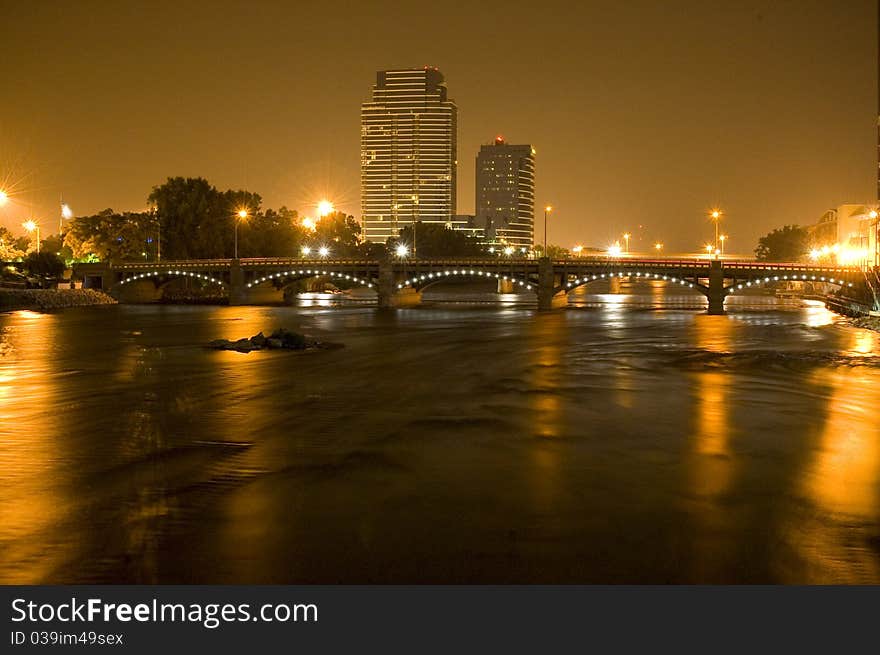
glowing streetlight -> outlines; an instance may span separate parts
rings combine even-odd
[[[625,242],[625,251],[628,255],[629,251],[629,243],[631,236],[631,234],[627,232],[623,234],[623,238]]]
[[[577,245],[572,248],[572,252],[577,256],[581,256],[580,255],[584,249],[582,245]]]
[[[40,228],[39,224],[32,219],[28,219],[30,220],[25,221],[22,225],[27,232],[35,232],[36,236],[36,251],[38,255],[40,252]]]
[[[316,229],[316,221],[310,217],[304,217],[301,222],[301,225],[305,228],[315,232]]]
[[[654,247],[658,254],[662,251],[663,245],[662,243],[658,242],[654,244]]]
[[[234,222],[234,259],[238,260],[238,240],[237,236],[238,230],[238,226],[240,222],[246,220],[248,217],[248,212],[245,208],[241,208],[236,212],[237,218]]]
[[[333,203],[326,199],[322,199],[316,204],[317,210],[317,215],[321,218],[328,215],[334,211],[334,207]]]
[[[514,247],[508,246],[504,248],[504,254],[508,256],[512,255],[514,251]]]
[[[548,242],[547,235],[547,222],[548,216],[553,210],[553,206],[547,205],[544,210],[544,240],[543,257],[548,257],[547,246]]]
[[[871,219],[874,220],[878,218],[878,211],[873,209],[868,214]]]
[[[9,197],[6,191],[2,190],[0,190],[0,206],[5,205],[8,201]]]
[[[302,246],[301,249],[301,253],[304,257],[308,257],[309,256],[311,252],[311,248],[308,246]]]
[[[713,209],[710,213],[710,217],[714,223],[715,229],[715,238],[713,246],[714,249],[718,249],[719,239],[719,225],[723,212],[718,209]]]
[[[718,237],[719,238],[720,248],[720,254],[723,255],[724,251],[724,244],[728,237],[723,234]]]
[[[712,244],[706,244],[705,249],[707,253],[710,257],[713,251],[713,247]]]
[[[614,257],[619,257],[621,253],[621,248],[619,242],[615,242],[615,243],[608,247],[607,252],[609,256]]]
[[[407,256],[409,252],[409,248],[404,244],[398,244],[395,250],[396,255],[401,258],[403,258]]]
[[[321,246],[318,251],[318,253],[322,258],[326,258],[330,253],[330,252],[329,248],[325,246]]]

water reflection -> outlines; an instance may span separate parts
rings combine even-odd
[[[372,307],[122,307],[48,314],[0,314],[0,582],[763,582],[880,581],[877,527],[880,523],[880,456],[876,425],[877,335],[849,328],[800,305],[712,317],[665,307],[657,312],[654,285],[642,301],[618,294],[613,305],[542,314],[528,308],[447,306],[382,312]],[[346,345],[340,350],[302,354],[217,352],[203,346],[214,338],[242,338],[282,326]]]
[[[880,559],[876,542],[878,538],[877,528],[880,523],[880,438],[875,415],[877,382],[876,371],[857,367],[847,370],[821,370],[814,372],[813,383],[827,391],[826,413],[812,457],[805,467],[802,479],[802,492],[816,508],[816,512],[806,513],[792,530],[801,553],[808,563],[809,574],[814,582],[859,584],[875,582],[880,578]],[[863,356],[870,355],[876,344],[877,334],[854,330],[849,352]]]

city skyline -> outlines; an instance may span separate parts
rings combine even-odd
[[[0,165],[25,179],[19,206],[0,209],[0,222],[18,233],[29,203],[44,222],[54,225],[61,194],[77,214],[143,208],[146,190],[173,175],[204,176],[219,187],[257,190],[268,206],[286,205],[306,214],[317,199],[330,196],[339,208],[360,218],[358,108],[364,97],[364,79],[393,66],[437,65],[453,84],[460,109],[458,213],[472,213],[473,156],[488,134],[504,133],[511,142],[533,143],[542,162],[537,205],[554,204],[551,243],[605,246],[625,231],[634,233],[633,248],[661,239],[669,250],[693,248],[712,233],[704,212],[715,204],[725,207],[733,251],[750,252],[758,236],[785,223],[814,223],[830,206],[874,201],[876,161],[876,13],[874,3],[859,2],[840,7],[811,2],[804,9],[753,2],[736,8],[695,7],[658,33],[651,30],[661,10],[648,3],[560,9],[568,20],[537,18],[513,5],[497,34],[480,33],[495,7],[488,5],[465,15],[434,16],[437,38],[397,25],[398,40],[388,46],[391,28],[361,9],[352,9],[352,20],[369,28],[361,31],[337,24],[349,65],[338,71],[316,46],[323,37],[308,31],[293,45],[279,38],[288,25],[321,25],[331,20],[327,11],[312,7],[293,12],[267,7],[252,18],[260,29],[233,38],[230,25],[247,10],[239,3],[218,3],[216,13],[200,17],[203,29],[193,34],[159,28],[158,19],[133,6],[117,11],[97,6],[88,21],[51,6],[11,6],[8,20],[17,27],[2,46],[9,64],[6,88],[15,90],[16,101],[0,108]],[[505,33],[528,26],[542,57],[501,49]],[[830,30],[846,45],[830,53],[814,48]],[[628,33],[639,48],[623,47],[609,33]],[[112,55],[120,65],[106,71],[98,64]],[[41,44],[41,58],[26,56],[34,43]],[[190,39],[211,54],[195,54]],[[195,10],[183,4],[183,19]]]

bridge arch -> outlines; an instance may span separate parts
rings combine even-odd
[[[797,282],[811,282],[828,284],[842,288],[850,288],[854,286],[854,283],[833,275],[795,274],[788,274],[767,276],[757,277],[753,279],[735,282],[723,288],[724,297],[734,294],[738,291],[753,287],[762,287],[769,284],[773,284],[790,281]]]
[[[604,273],[593,273],[580,275],[574,274],[575,279],[566,281],[566,284],[555,289],[557,293],[561,291],[568,293],[579,287],[601,281],[617,278],[629,278],[637,280],[664,281],[685,286],[708,296],[709,291],[706,286],[677,276],[651,272],[639,271],[617,271]]]
[[[423,291],[429,287],[450,279],[471,278],[479,278],[496,281],[507,281],[524,290],[535,290],[537,285],[527,277],[493,271],[465,268],[455,268],[432,271],[425,273],[415,273],[396,285],[398,290],[408,287]]]
[[[326,277],[333,279],[349,281],[368,288],[374,288],[377,282],[368,276],[361,276],[335,271],[331,271],[315,269],[298,269],[300,270],[281,271],[267,274],[257,277],[245,285],[248,290],[264,283],[277,281],[285,283],[311,278]]]
[[[156,280],[164,277],[167,283],[174,279],[180,279],[187,278],[200,280],[209,284],[216,284],[227,290],[229,286],[227,282],[221,279],[205,274],[192,271],[178,270],[156,270],[128,275],[116,281],[111,290],[114,290],[129,283],[144,280]]]

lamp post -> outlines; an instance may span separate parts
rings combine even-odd
[[[548,216],[553,210],[553,206],[547,205],[544,210],[544,229],[543,256],[548,258],[548,251],[547,253],[548,243]]]
[[[654,247],[656,251],[658,254],[659,255],[662,250],[663,246],[663,244],[659,242],[658,242],[654,244]]]
[[[723,234],[718,237],[720,245],[720,254],[723,258],[724,252],[724,244],[727,239],[726,235]]]
[[[625,243],[625,254],[629,254],[630,250],[629,249],[629,242],[631,237],[631,233],[625,232],[623,236]]]
[[[71,209],[62,199],[61,203],[59,221],[59,237],[63,237],[63,220],[72,218],[73,214]]]
[[[721,210],[715,209],[711,211],[710,216],[714,223],[715,231],[715,237],[713,245],[713,249],[719,249],[719,224],[722,214]]]
[[[26,220],[22,225],[27,232],[36,232],[36,251],[38,255],[40,252],[40,226],[32,219]]]
[[[238,240],[237,235],[239,222],[246,219],[248,217],[248,213],[246,209],[243,208],[238,210],[236,219],[234,222],[234,259],[238,260]]]

